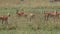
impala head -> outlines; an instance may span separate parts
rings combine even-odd
[[[6,14],[9,16],[10,16],[10,13]]]
[[[33,13],[30,13],[30,15],[33,15]]]
[[[36,16],[32,13],[30,13],[30,17],[34,18],[32,17]]]
[[[57,10],[55,10],[55,13],[57,13]]]
[[[26,13],[24,11],[24,9],[21,9],[20,13],[21,11],[21,15],[22,14]]]
[[[24,9],[21,9],[22,12],[24,12]]]

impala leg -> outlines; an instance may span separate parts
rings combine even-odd
[[[45,20],[48,20],[48,16],[45,16]]]
[[[48,20],[48,16],[47,15],[46,20]]]
[[[5,24],[8,24],[7,18],[5,21]]]
[[[27,18],[27,15],[24,15],[25,18]]]
[[[30,21],[31,23],[31,19],[30,17]]]
[[[59,16],[56,17],[59,18]]]
[[[3,19],[0,19],[0,23],[2,20]]]
[[[44,20],[46,20],[46,16],[44,16]]]
[[[2,25],[4,21],[4,20],[3,18],[2,21]]]

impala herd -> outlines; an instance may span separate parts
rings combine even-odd
[[[19,17],[22,16],[23,16],[30,19],[31,22],[31,19],[35,17],[36,15],[33,13],[29,13],[22,11],[24,10],[21,11],[17,10],[16,13]],[[59,11],[55,11],[53,12],[44,12],[44,16],[45,20],[48,20],[49,17],[55,17],[59,18],[60,14],[60,12]],[[8,23],[8,18],[10,17],[10,13],[6,14],[8,15],[4,15],[0,16],[0,19],[2,22],[3,25],[4,20],[7,25]]]

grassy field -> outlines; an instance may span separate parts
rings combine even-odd
[[[60,34],[60,19],[55,18],[54,20],[53,16],[51,19],[50,17],[48,21],[44,20],[44,10],[46,12],[47,11],[51,11],[60,10],[60,4],[59,6],[60,2],[54,2],[52,3],[47,0],[26,0],[22,2],[19,0],[0,0],[0,15],[5,15],[9,12],[11,15],[8,20],[8,25],[5,24],[1,24],[1,20],[0,23],[0,34]],[[35,15],[36,16],[32,19],[31,23],[29,19],[27,20],[28,19],[22,16],[21,17],[17,17],[15,12],[16,12],[17,9],[22,10],[20,9],[24,9],[24,11],[29,13],[33,12]],[[8,29],[7,27],[8,26]]]

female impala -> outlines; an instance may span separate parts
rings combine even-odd
[[[8,18],[9,16],[10,18],[10,14],[8,13],[7,15],[1,16],[0,17],[1,21],[2,19],[2,25],[4,21],[8,24],[8,20],[7,22]]]
[[[33,17],[34,19],[35,14],[34,13],[31,13],[27,15],[27,18],[30,19],[30,22]]]
[[[48,12],[44,13],[45,19],[48,20],[49,15],[51,17],[55,17],[57,15],[57,11],[53,12]]]
[[[16,13],[16,14],[20,16],[22,16],[24,13],[24,11],[20,11],[20,13],[18,9]]]

